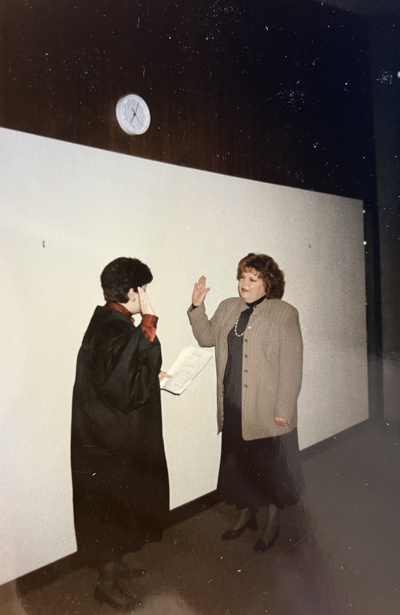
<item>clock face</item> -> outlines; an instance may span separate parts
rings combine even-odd
[[[149,109],[145,101],[139,96],[135,94],[130,94],[121,98],[118,102],[116,108],[116,116],[120,126],[127,134],[134,135],[139,135],[145,133],[149,126],[151,118]]]

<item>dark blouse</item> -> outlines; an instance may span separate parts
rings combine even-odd
[[[228,335],[228,357],[224,379],[224,394],[225,402],[228,402],[230,406],[240,411],[241,407],[242,373],[242,363],[243,335],[247,327],[250,316],[255,306],[259,304],[267,298],[265,296],[252,303],[247,303],[248,308],[241,313],[236,328],[236,334],[234,327]]]

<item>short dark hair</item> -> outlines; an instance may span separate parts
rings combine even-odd
[[[267,298],[272,299],[274,298],[281,299],[284,293],[285,284],[284,273],[270,256],[264,254],[250,253],[239,261],[237,271],[237,279],[239,280],[243,272],[252,269],[258,272],[264,283]]]
[[[136,293],[138,287],[150,283],[153,278],[152,274],[148,266],[136,258],[123,257],[119,257],[108,264],[102,272],[100,278],[105,300],[126,303],[128,300],[128,292],[132,287]]]

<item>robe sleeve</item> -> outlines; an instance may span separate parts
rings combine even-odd
[[[161,364],[161,352],[160,345],[148,340],[140,327],[134,328],[128,323],[118,323],[112,322],[106,324],[93,339],[91,345],[91,358],[89,364],[92,386],[96,393],[110,406],[124,413],[128,413],[144,405],[150,399],[155,383],[158,387],[158,375]]]

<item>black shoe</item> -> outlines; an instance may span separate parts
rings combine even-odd
[[[256,552],[260,553],[264,553],[265,552],[273,547],[279,535],[280,530],[280,526],[277,526],[273,535],[270,540],[266,540],[260,537],[256,542],[253,548]]]
[[[253,531],[256,531],[258,527],[256,517],[253,515],[247,522],[245,525],[238,529],[234,529],[230,528],[225,531],[221,536],[221,540],[234,540],[240,537],[243,533],[245,529],[249,529]]]
[[[94,591],[94,599],[101,604],[106,604],[111,607],[122,612],[132,611],[138,603],[133,597],[125,593],[117,583],[113,583],[112,585],[107,586],[107,584],[102,585],[98,584]]]

